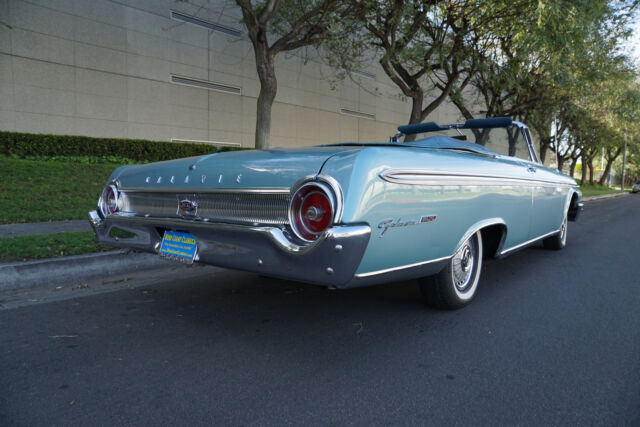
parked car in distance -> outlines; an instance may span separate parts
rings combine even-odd
[[[635,182],[633,186],[632,185],[631,193],[636,193],[640,191],[640,181],[636,181],[638,182]]]
[[[567,240],[567,221],[576,221],[582,209],[581,194],[573,179],[539,162],[527,126],[508,118],[472,119],[462,124],[440,125],[433,122],[398,127],[400,133],[386,143],[341,143],[308,148],[235,151],[142,165],[128,165],[115,169],[100,197],[97,210],[88,213],[99,242],[114,246],[155,253],[164,258],[189,263],[198,262],[336,288],[345,288],[416,279],[428,305],[452,310],[468,304],[476,293],[484,257],[502,257],[541,240],[548,249],[563,249]],[[423,133],[434,135],[414,142],[397,142],[402,136]],[[133,233],[131,238],[118,237],[121,230]]]

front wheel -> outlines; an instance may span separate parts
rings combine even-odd
[[[543,240],[543,247],[546,249],[558,250],[562,249],[566,246],[567,236],[567,214],[565,216],[560,229],[559,232],[554,235]]]
[[[464,307],[471,301],[476,291],[480,276],[482,264],[482,233],[478,231],[463,243],[440,273],[420,279],[419,284],[422,295],[426,303],[435,308],[452,310]]]

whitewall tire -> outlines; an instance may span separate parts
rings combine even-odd
[[[421,292],[426,303],[435,308],[452,310],[464,307],[472,300],[476,292],[482,268],[483,248],[481,232],[479,231],[474,234],[461,245],[442,271],[438,274],[420,279],[419,283]]]

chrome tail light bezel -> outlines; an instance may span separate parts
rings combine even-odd
[[[311,178],[307,178],[299,182],[292,188],[288,214],[289,218],[289,225],[296,238],[306,243],[311,243],[315,242],[332,226],[340,222],[343,209],[342,192],[338,183],[331,178],[323,177],[315,177]],[[299,224],[303,224],[303,220],[298,218],[302,213],[300,210],[303,201],[298,197],[304,192],[309,192],[310,189],[321,192],[328,200],[331,208],[330,219],[326,227],[320,231],[315,231],[307,229],[301,230]]]
[[[101,195],[98,202],[98,208],[104,219],[108,216],[118,212],[120,210],[119,207],[120,192],[116,184],[109,184],[103,188]],[[114,198],[114,204],[110,206],[109,201],[110,193],[112,193]]]

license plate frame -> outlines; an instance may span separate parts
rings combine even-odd
[[[166,230],[163,235],[163,239],[158,253],[161,258],[188,264],[192,264],[196,260],[197,252],[197,238],[189,233],[170,230]]]

